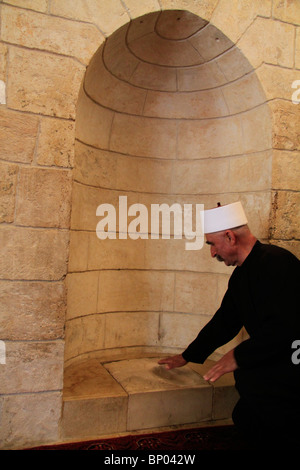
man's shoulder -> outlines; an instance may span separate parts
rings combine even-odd
[[[263,243],[259,242],[257,252],[258,250],[258,257],[262,259],[263,260],[284,260],[293,262],[298,263],[300,262],[298,258],[290,251],[283,247],[274,244],[268,243]]]
[[[274,244],[257,241],[248,257],[241,267],[236,267],[231,276],[230,281],[231,284],[244,278],[244,276],[254,275],[270,275],[271,277],[275,276],[279,273],[282,274],[290,271],[297,275],[300,271],[300,261],[295,255],[288,250],[280,246]]]
[[[285,248],[274,244],[263,243],[259,243],[255,261],[252,266],[254,272],[265,279],[268,278],[274,283],[274,279],[280,278],[281,280],[293,278],[299,280],[300,272],[300,261],[294,254]]]

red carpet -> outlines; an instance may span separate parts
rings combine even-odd
[[[133,450],[150,451],[189,451],[218,450],[248,450],[253,448],[237,434],[233,425],[224,426],[200,428],[180,430],[150,434],[143,434],[126,436],[114,438],[101,439],[76,443],[72,443],[56,445],[35,447],[27,450],[91,450],[114,451],[129,451]]]

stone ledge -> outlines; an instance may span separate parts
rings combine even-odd
[[[168,427],[208,422],[230,418],[237,396],[232,375],[228,374],[213,385],[206,382],[202,377],[206,370],[212,366],[212,361],[206,361],[205,365],[189,364],[182,368],[168,371],[157,364],[158,358],[139,358],[127,360],[102,363],[95,359],[89,359],[78,364],[72,364],[66,368],[63,400],[62,439],[69,439],[93,438],[98,435],[140,431],[144,429],[164,428]]]

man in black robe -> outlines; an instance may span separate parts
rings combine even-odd
[[[165,364],[167,369],[184,366],[187,362],[203,363],[211,353],[234,338],[243,326],[250,337],[225,354],[204,377],[207,381],[214,382],[225,373],[233,372],[240,398],[233,412],[232,418],[237,427],[248,435],[257,437],[262,443],[294,447],[300,444],[300,366],[294,346],[300,343],[300,261],[290,252],[277,246],[260,243],[248,229],[242,207],[222,206],[223,212],[216,209],[207,212],[208,229],[206,231],[206,242],[210,245],[211,255],[229,266],[236,266],[229,280],[228,287],[220,307],[212,318],[182,354],[160,360],[159,364]],[[243,212],[232,219],[231,213],[237,209]],[[240,220],[242,225],[234,226]],[[209,220],[212,215],[213,223]]]

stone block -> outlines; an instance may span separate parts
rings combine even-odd
[[[103,56],[104,62],[108,70],[116,77],[126,82],[130,82],[131,78],[135,71],[140,61],[136,56],[132,54],[127,45],[128,41],[127,33],[131,31],[128,24],[119,29],[106,40]]]
[[[40,131],[37,149],[37,163],[40,165],[50,166],[67,167],[72,168],[74,165],[74,150],[75,130],[75,126],[74,122],[49,118],[41,118]]]
[[[0,246],[3,248],[5,255],[1,257],[0,266],[0,278],[13,280],[60,280],[66,273],[67,268],[68,242],[69,236],[66,231],[13,227],[9,227],[5,226],[0,228]]]
[[[219,57],[215,59],[215,61],[219,70],[219,73],[223,74],[224,78],[226,78],[226,82],[232,82],[247,75],[250,72],[252,72],[253,68],[244,54],[235,46],[231,48]]]
[[[268,190],[271,185],[271,178],[272,158],[271,151],[266,151],[255,154],[242,156],[233,158],[230,162],[229,182],[229,190],[233,192],[251,191],[255,188],[257,190]]]
[[[51,4],[50,11],[52,14],[91,23],[97,25],[102,32],[107,36],[111,34],[116,30],[126,23],[130,21],[130,18],[125,7],[117,0],[103,1],[101,3],[93,2],[86,3],[86,0],[76,0],[76,4],[71,0],[65,0],[62,2],[59,0],[54,0]]]
[[[147,394],[143,392],[133,394],[129,397],[128,416],[128,430],[132,431],[140,429],[145,429],[193,423],[198,423],[201,421],[207,421],[211,419],[211,410],[209,406],[211,402],[211,391],[207,388],[201,392],[197,389],[193,388],[185,390],[172,390],[167,393],[163,390]]]
[[[64,283],[60,282],[22,282],[0,281],[0,330],[3,332],[1,337],[11,340],[24,340],[28,341],[37,340],[50,340],[63,338],[66,306],[66,296]]]
[[[203,90],[213,88],[217,88],[223,85],[227,82],[226,77],[220,69],[218,62],[219,59],[215,59],[214,61],[208,62],[195,67],[190,67],[182,69],[177,69],[178,81],[178,90],[183,92]],[[177,91],[175,90],[169,90],[172,91]]]
[[[65,361],[79,357],[88,353],[89,354],[96,351],[104,349],[105,327],[105,316],[97,314],[98,315],[87,315],[86,317],[74,318],[66,322],[66,336],[65,357]]]
[[[195,204],[199,203],[199,199],[194,195],[183,195],[179,193],[178,189],[171,178],[171,181],[166,181],[165,184],[166,188],[169,187],[169,194],[156,194],[140,193],[139,196],[139,203],[147,208],[148,218],[148,223],[149,235],[155,240],[163,239],[164,240],[171,240],[176,233],[178,241],[184,232],[183,225],[184,204],[194,204],[192,215],[192,222],[195,223]],[[182,218],[182,229],[178,222],[177,224],[177,229],[174,221],[181,221]],[[161,213],[160,218],[158,222],[159,211]],[[153,237],[158,236],[158,238]]]
[[[147,234],[152,237],[151,231],[156,232],[155,227],[155,222],[152,227],[151,217],[153,212],[154,220],[157,215],[152,205],[161,206],[163,203],[169,205],[170,213],[173,204],[182,204],[181,211],[183,214],[183,204],[190,202],[190,196],[183,197],[181,195],[177,197],[164,195],[147,193],[145,194],[132,191],[128,192],[108,190],[82,185],[75,183],[73,190],[73,201],[71,227],[75,230],[88,230],[95,233],[96,228],[103,232],[108,230],[108,221],[96,211],[101,204],[110,204],[110,209],[111,219],[109,224],[109,228],[111,232],[111,238],[117,239],[121,238],[120,230],[122,231],[122,236],[126,239],[133,238],[140,231],[147,239]],[[165,238],[169,236],[173,237],[173,217],[171,213],[170,220],[170,225],[165,215],[164,221],[166,221]],[[106,223],[104,227],[97,227],[98,223],[102,220]],[[120,229],[119,219],[120,214],[124,221]],[[160,220],[159,225],[159,234],[161,234],[162,224]],[[128,198],[122,201],[119,197]],[[142,215],[139,219],[140,211]],[[139,222],[141,222],[141,227],[139,227]],[[115,225],[117,233],[115,235]],[[170,229],[168,234],[169,225]]]
[[[126,393],[107,371],[103,365],[96,359],[87,359],[89,360],[78,361],[68,365],[66,365],[64,372],[64,383],[63,398],[65,402],[70,401],[74,401],[84,399],[101,398],[118,396],[123,397],[127,397]]]
[[[189,269],[193,270],[197,264],[195,261],[195,252],[185,251],[185,238],[179,239],[175,239],[172,237],[169,239],[150,239],[145,241],[144,259],[145,265],[149,269],[153,269],[180,270]]]
[[[212,24],[208,24],[205,28],[202,28],[188,40],[198,52],[201,58],[202,57],[206,63],[207,62],[219,56],[232,47],[233,45],[232,41],[218,29]]]
[[[127,29],[127,33],[126,33],[128,40],[128,44],[140,38],[145,34],[148,34],[153,32],[158,21],[163,15],[161,11],[155,11],[157,12],[146,14],[142,20],[138,18],[134,19],[130,24],[128,28],[120,28],[122,29],[118,31],[118,35],[120,38],[119,33],[122,31],[121,35],[123,35],[126,30]]]
[[[287,1],[275,0],[273,3],[273,17],[278,19],[284,22],[300,25],[300,4],[297,0],[285,2]]]
[[[19,169],[17,165],[6,163],[0,162],[0,223],[3,222],[10,223],[14,221],[15,203],[16,188],[17,184],[18,173]]]
[[[2,80],[0,80],[0,105],[5,105],[6,103],[6,83]]]
[[[130,78],[130,82],[133,86],[137,86],[148,89],[159,90],[164,91],[173,92],[177,91],[177,80],[176,75],[180,69],[165,67],[154,64],[149,64],[145,62],[140,61],[137,66],[134,72]]]
[[[4,80],[4,82],[6,78],[7,62],[7,48],[6,44],[0,43],[0,80]]]
[[[295,67],[298,69],[300,69],[300,27],[296,28],[296,34],[295,51]]]
[[[181,352],[194,340],[200,331],[206,324],[210,320],[211,316],[190,314],[170,313],[165,312],[160,315],[159,334],[160,345],[167,348],[174,348],[176,349],[181,348]]]
[[[87,261],[88,265],[88,270],[113,269],[151,269],[152,265],[145,262],[145,249],[150,240],[141,240],[143,239],[133,240],[129,238],[125,240],[121,239],[110,240],[110,239],[101,240],[97,238],[96,233],[90,233],[89,240],[89,249]]]
[[[213,12],[219,0],[205,0],[200,3],[196,0],[189,1],[185,0],[159,0],[163,10],[187,10],[196,15],[208,21],[210,20]]]
[[[174,274],[169,272],[133,271],[107,271],[100,272],[99,277],[98,306],[98,312],[131,311],[171,311],[173,306],[174,286]]]
[[[109,239],[101,240],[97,238],[95,233],[79,232],[75,231],[71,235],[70,262],[69,267],[70,271],[98,270],[107,269],[139,269],[162,270],[188,270],[199,272],[226,273],[229,268],[222,264],[211,258],[208,247],[204,244],[201,249],[193,250],[187,250],[185,245],[187,241],[183,235],[183,239],[174,239],[171,235],[171,239],[152,239],[150,233],[148,239],[141,239],[133,240],[129,237],[125,240],[120,239],[112,240]]]
[[[176,146],[177,124],[175,120],[166,120],[128,115],[116,114],[113,122],[110,145],[110,150],[135,156],[168,159],[174,159],[176,156]]]
[[[207,25],[207,21],[203,19],[199,16],[192,13],[188,11],[180,11],[175,9],[175,10],[162,11],[157,19],[153,29],[158,33],[158,35],[166,39],[173,40],[180,40],[188,38],[191,38],[191,43],[193,43],[193,39],[202,28]]]
[[[264,239],[268,239],[269,235],[269,220],[271,208],[271,195],[269,190],[264,191],[252,192],[246,193],[242,192],[238,193],[235,193],[236,198],[242,202],[244,208],[247,215],[248,223],[251,230],[257,238]]]
[[[11,47],[9,53],[9,63],[7,93],[7,105],[11,108],[34,113],[39,114],[70,119],[74,119],[77,100],[79,91],[85,68],[84,66],[74,59],[40,51]],[[60,77],[64,77],[63,81]]]
[[[119,207],[119,196],[123,196],[124,194],[117,191],[113,191],[82,185],[75,183],[73,187],[72,205],[71,228],[77,230],[88,230],[96,233],[97,224],[104,217],[100,216],[96,216],[97,207],[102,204],[111,204],[114,208],[116,212],[116,220],[117,218],[116,228],[118,231],[118,225],[119,219],[118,215]],[[130,205],[130,199],[128,198],[128,202]]]
[[[242,134],[241,123],[238,116],[223,117],[225,118],[203,120],[199,121],[195,120],[183,120],[178,123],[178,158],[183,159],[195,159],[242,154],[244,149]]]
[[[176,189],[177,194],[212,194],[221,193],[223,188],[229,186],[229,167],[230,163],[229,158],[219,159],[191,160],[186,154],[187,160],[177,161],[174,164],[174,180],[173,184]]]
[[[142,114],[147,90],[140,88],[134,87],[130,84],[123,81],[114,76],[106,67],[102,59],[103,51],[101,47],[94,56],[90,63],[85,76],[84,86],[87,93],[96,103],[110,109],[131,114]],[[102,80],[98,80],[100,76]]]
[[[243,135],[243,144],[245,153],[251,153],[268,150],[272,147],[272,120],[270,111],[267,104],[263,104],[240,115],[241,126]]]
[[[88,64],[90,58],[103,40],[103,36],[98,29],[94,25],[72,21],[52,15],[45,15],[28,10],[12,8],[3,4],[1,30],[1,38],[8,43],[33,49],[38,49],[76,58],[84,64]]]
[[[116,45],[117,44],[116,39],[118,42],[120,41],[128,44],[128,46],[142,38],[145,35],[152,34],[155,30],[158,23],[163,14],[161,11],[155,11],[157,12],[148,13],[141,18],[136,18],[128,24],[121,28],[109,39],[113,39],[113,44]],[[128,39],[124,41],[125,37]],[[130,46],[128,49],[130,53]]]
[[[0,394],[29,393],[63,389],[63,367],[64,345],[64,341],[59,341],[23,342],[12,341],[6,342],[6,364],[0,367],[0,373],[1,377],[0,384]]]
[[[112,188],[116,187],[117,167],[119,154],[117,154],[100,149],[93,148],[77,140],[75,143],[75,163],[73,172],[75,181],[96,187],[107,188],[113,189]]]
[[[143,61],[157,64],[161,66],[176,67],[196,66],[204,62],[204,60],[189,41],[179,41],[169,40],[161,37],[154,32],[152,32],[129,44],[130,51],[139,59]]]
[[[294,48],[290,46],[294,43],[295,27],[289,24],[267,18],[257,17],[245,32],[239,42],[239,47],[242,52],[248,59],[254,68],[260,66],[263,62],[289,68],[293,68],[294,60]]]
[[[263,64],[257,69],[256,73],[264,90],[265,95],[268,100],[281,99],[290,101],[294,92],[295,92],[297,88],[292,88],[293,82],[300,80],[300,71],[293,69],[289,69],[268,64]],[[298,84],[297,89],[300,89]]]
[[[88,230],[94,233],[96,232],[96,228],[101,216],[97,216],[96,213],[98,206],[102,204],[111,204],[116,209],[117,229],[119,224],[119,219],[118,215],[119,211],[119,196],[127,196],[127,193],[116,191],[108,190],[100,188],[78,184],[75,182],[73,186],[72,203],[71,226],[72,229],[81,230]],[[128,193],[127,202],[128,207],[133,203],[138,202],[136,193]]]
[[[137,191],[151,193],[165,193],[170,191],[172,168],[173,162],[168,160],[148,159],[128,156],[117,153],[89,147],[76,141],[76,163],[74,173],[74,179],[79,182],[102,188],[117,189],[125,191]],[[137,203],[138,194],[136,200]]]
[[[288,240],[293,239],[299,239],[300,230],[300,226],[299,222],[300,218],[300,192],[280,191],[273,192],[272,203],[272,209],[270,229],[271,238]]]
[[[138,359],[105,364],[105,367],[122,386],[129,395],[127,426],[128,431],[181,424],[193,423],[210,419],[211,413],[212,388],[197,374],[188,368],[175,369],[168,371],[157,364],[157,359]]]
[[[16,223],[20,225],[42,227],[48,227],[69,228],[70,223],[71,201],[71,190],[72,176],[70,171],[66,170],[26,168],[21,168],[20,172],[18,196],[16,207]]]
[[[251,73],[241,78],[233,83],[227,85],[222,87],[222,92],[230,113],[230,114],[234,114],[241,113],[248,110],[260,105],[266,101],[264,93],[256,74]]]
[[[12,5],[19,7],[24,8],[31,10],[47,13],[48,5],[47,0],[7,0],[6,3]]]
[[[221,90],[217,89],[212,90],[207,90],[190,92],[172,93],[165,92],[149,91],[145,102],[144,113],[145,116],[173,119],[202,119],[226,116],[228,113],[228,109]]]
[[[36,142],[36,139],[38,131],[38,119],[37,117],[16,112],[9,110],[2,106],[0,106],[0,138],[1,142],[0,153],[0,159],[5,160],[23,163],[31,163],[33,159]]]
[[[213,385],[213,394],[212,415],[212,419],[219,420],[231,418],[233,409],[239,398],[239,394],[235,388],[235,382],[234,378],[233,373],[229,373],[220,377]],[[188,366],[194,371],[198,373],[202,376],[211,368],[215,365],[215,362],[209,359],[202,364],[189,363]]]
[[[81,88],[78,100],[76,126],[76,137],[82,142],[98,148],[108,149],[109,145],[109,141],[114,114],[111,110],[107,109],[92,101]]]
[[[228,272],[229,268],[222,264],[211,258],[208,247],[204,242],[202,248],[195,250],[186,250],[186,244],[187,240],[183,236],[182,240],[172,238],[165,240],[161,239],[157,240],[145,240],[145,250],[144,254],[145,266],[151,269],[163,269],[179,271],[183,271],[187,270],[195,272],[205,272],[209,273]]]
[[[97,360],[90,359],[69,365],[65,368],[64,387],[64,402],[62,420],[62,430],[63,438],[72,438],[77,439],[97,436],[102,434],[117,433],[126,430],[127,401],[128,399],[127,394],[123,389]]]
[[[69,257],[68,270],[70,273],[78,271],[87,271],[88,257],[89,243],[90,233],[81,231],[70,231],[70,242]]]
[[[146,158],[135,158],[119,155],[117,162],[117,166],[116,185],[118,189],[129,191],[138,191],[142,193],[157,193],[162,194],[171,192],[173,162],[169,160]]]
[[[158,0],[139,0],[141,1],[137,2],[134,0],[126,0],[126,6],[129,11],[131,19],[132,18],[136,18],[151,12],[159,11],[161,7]]]
[[[175,307],[174,307],[176,312],[191,313],[209,315],[213,314],[216,308],[216,304],[215,300],[217,291],[217,278],[214,274],[198,273],[191,273],[186,272],[182,273],[176,273]]]
[[[8,395],[1,398],[2,410],[2,414],[0,434],[1,448],[9,450],[16,450],[49,443],[58,442],[60,437],[59,432],[59,424],[61,415],[62,403],[62,399],[61,392],[55,392],[15,395]]]
[[[0,105],[5,105],[6,103],[6,82],[5,84],[4,80],[0,80]]]
[[[104,397],[100,398],[83,400],[68,400],[64,401],[63,409],[62,428],[62,435],[63,439],[77,439],[97,438],[101,435],[117,434],[126,431],[127,396]]]
[[[68,274],[67,279],[68,302],[67,305],[67,319],[91,314],[97,312],[97,303],[98,281],[99,274],[96,270],[91,272],[76,273]]]
[[[300,153],[297,151],[289,152],[291,151],[277,150],[273,150],[272,173],[272,180],[273,188],[283,190],[300,191]]]
[[[281,100],[275,100],[268,103],[272,113],[273,125],[273,148],[285,150],[300,150],[299,127],[300,105],[293,104],[292,101],[289,102]]]
[[[106,319],[105,326],[105,348],[119,348],[134,346],[149,346],[158,345],[159,312],[123,312],[121,313],[110,313],[105,315]]]
[[[258,0],[234,0],[229,2],[226,0],[221,0],[215,9],[212,16],[211,22],[225,34],[234,42],[236,42],[253,22],[258,15],[269,17],[271,15],[272,5],[271,0],[266,0],[262,1]]]

